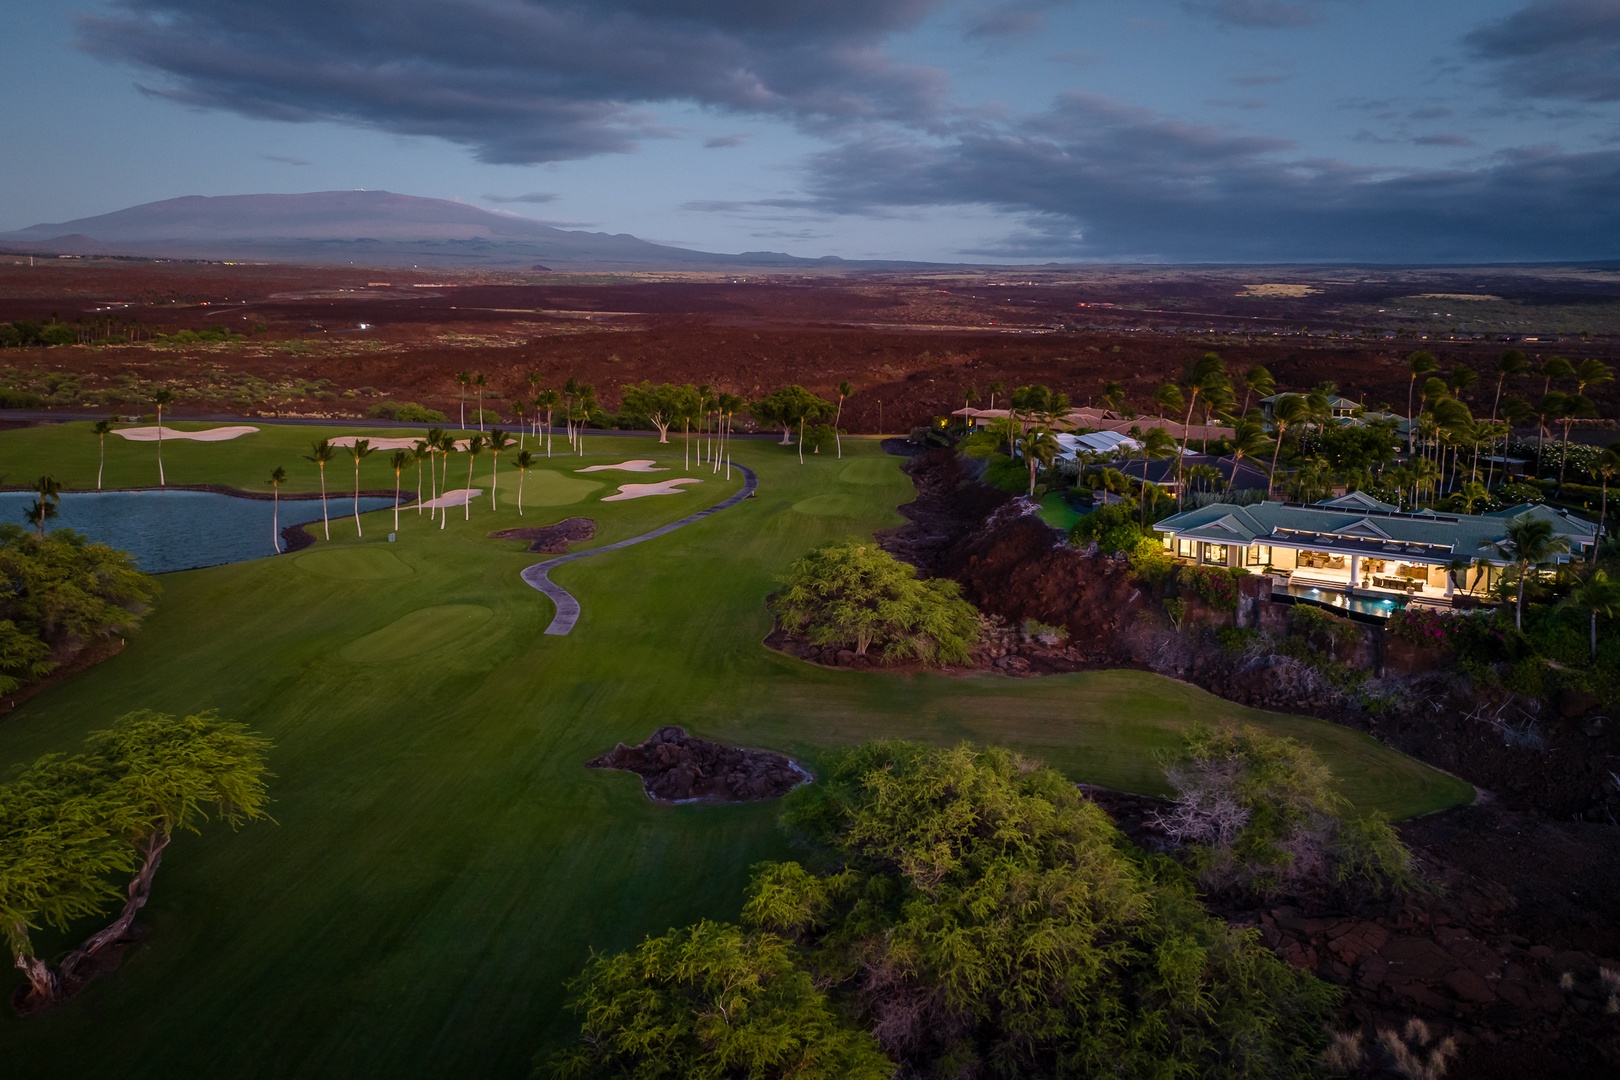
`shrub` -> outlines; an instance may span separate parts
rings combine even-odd
[[[1168,579],[1175,569],[1174,559],[1155,534],[1140,537],[1129,559],[1132,573],[1146,583],[1156,585]]]
[[[1135,552],[1145,536],[1137,523],[1136,512],[1126,504],[1115,503],[1102,506],[1080,517],[1070,531],[1070,538],[1080,544],[1096,543],[1104,553]]]
[[[1310,641],[1328,643],[1332,645],[1345,645],[1359,639],[1361,632],[1359,625],[1350,619],[1335,615],[1321,608],[1307,604],[1296,604],[1290,610],[1289,619],[1292,629]]]
[[[888,659],[909,657],[932,663],[965,663],[979,634],[977,611],[962,598],[956,583],[942,579],[918,579],[916,570],[870,542],[850,541],[815,549],[794,564],[780,580],[783,586],[774,601],[782,627],[818,645],[852,647],[857,655],[865,655],[875,644]]]
[[[1517,482],[1503,483],[1497,490],[1496,495],[1499,501],[1506,505],[1514,505],[1527,502],[1541,502],[1543,498],[1542,490],[1537,486],[1529,483]]]
[[[1049,646],[1060,646],[1066,642],[1069,636],[1068,631],[1065,627],[1045,623],[1035,619],[1031,618],[1024,620],[1022,627],[1022,633],[1024,637]]]
[[[1227,568],[1204,566],[1182,566],[1178,577],[1180,584],[1202,600],[1209,607],[1216,610],[1235,610],[1238,602],[1237,576]]]
[[[1223,627],[1214,630],[1214,638],[1218,647],[1229,657],[1243,656],[1251,651],[1261,639],[1261,632],[1253,628]]]
[[[1458,619],[1426,608],[1409,607],[1396,610],[1387,621],[1386,630],[1395,636],[1416,645],[1443,648],[1453,643],[1461,627]]]
[[[447,418],[443,412],[425,407],[415,402],[400,402],[384,401],[373,405],[366,414],[372,417],[414,423],[437,424],[446,422]]]
[[[989,456],[984,481],[987,485],[1011,494],[1023,495],[1028,492],[1028,470],[1024,465],[1003,454],[996,453]]]

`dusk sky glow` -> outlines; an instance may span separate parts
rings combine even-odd
[[[102,4],[14,0],[0,44],[1,131],[10,150],[0,164],[0,230],[80,217],[174,196],[371,188],[451,199],[548,222],[710,250],[960,261],[1524,261],[1620,258],[1620,0],[1071,0],[951,3],[932,0],[593,0],[117,0]]]

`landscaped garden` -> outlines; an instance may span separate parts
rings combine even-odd
[[[584,515],[597,522],[591,548],[642,534],[740,491],[742,475],[683,463],[682,444],[588,434],[581,458],[562,439],[526,473],[521,517],[514,447],[500,456],[499,508],[486,496],[440,523],[406,507],[395,542],[391,509],[365,515],[363,540],[347,513],[354,468],[344,449],[327,466],[333,538],[291,555],[164,576],[163,594],[122,653],[0,718],[0,769],[79,746],[87,734],[138,708],[184,716],[211,708],[270,739],[269,820],[176,836],[141,921],[148,937],[68,1005],[25,1019],[0,1016],[0,1052],[17,1072],[139,1075],[523,1075],[535,1050],[578,1026],[563,1009],[564,985],[595,952],[617,951],[683,923],[737,919],[752,863],[790,857],[775,804],[656,806],[633,775],[585,770],[584,761],[669,723],[727,743],[778,748],[814,768],[827,752],[876,737],[1004,745],[1041,758],[1074,780],[1151,793],[1169,792],[1156,752],[1174,750],[1193,721],[1241,720],[1314,746],[1357,807],[1405,817],[1467,800],[1470,788],[1343,726],[1244,709],[1181,683],[1128,670],[1025,679],[826,670],[766,649],[767,598],[788,566],[812,548],[895,524],[912,484],[871,439],[805,456],[765,441],[736,442],[732,456],[758,473],[758,496],[651,542],[558,567],[551,578],[581,601],[583,616],[569,636],[543,635],[553,607],[517,575],[542,557],[486,533]],[[268,491],[272,469],[287,469],[281,495],[319,490],[310,442],[365,431],[261,424],[258,432],[225,442],[165,442],[166,480]],[[50,472],[72,492],[95,487],[99,444],[88,423],[0,432],[0,459],[12,484]],[[107,440],[106,487],[155,485],[155,445]],[[673,494],[603,503],[621,484],[698,477]],[[395,470],[382,452],[361,462],[360,487],[392,490]],[[575,471],[649,457],[669,473]],[[83,934],[36,933],[41,955],[62,951]],[[449,488],[466,486],[466,454],[449,455]],[[473,485],[489,488],[491,455],[476,459]],[[400,478],[415,492],[414,464]]]

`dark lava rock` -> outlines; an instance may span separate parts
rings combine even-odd
[[[532,541],[528,550],[532,553],[564,554],[571,543],[587,541],[594,537],[595,523],[591,518],[573,517],[546,527],[521,527],[496,531],[488,534],[491,539]]]
[[[621,742],[611,752],[588,762],[587,767],[631,771],[641,776],[646,794],[655,801],[669,803],[699,800],[738,802],[777,798],[811,779],[806,771],[785,755],[769,751],[731,747],[717,742],[691,737],[680,726],[660,727],[645,743],[630,748]]]

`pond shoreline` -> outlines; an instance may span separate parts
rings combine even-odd
[[[149,492],[186,491],[212,493],[253,500],[272,501],[278,497],[272,492],[251,491],[218,484],[177,484],[134,487],[114,487],[99,489],[63,489],[62,496]],[[360,498],[384,498],[392,500],[395,496],[393,489],[360,489]],[[318,500],[323,497],[320,492],[306,493],[280,493],[280,501]],[[37,489],[27,485],[0,484],[0,492],[16,492],[31,493]],[[352,489],[328,492],[327,499],[353,498],[355,493]],[[400,506],[414,502],[415,493],[402,489],[399,493]]]

